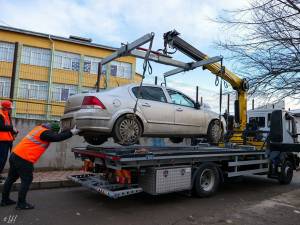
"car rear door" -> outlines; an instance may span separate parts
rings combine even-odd
[[[206,132],[206,126],[207,114],[203,110],[195,108],[195,104],[190,98],[183,94],[177,91],[171,89],[167,89],[167,91],[173,104],[173,105],[175,112],[175,120],[174,125],[176,134],[180,134],[182,135],[187,134],[192,135],[205,134]]]
[[[147,121],[147,123],[144,128],[144,134],[169,134],[174,124],[174,110],[172,105],[167,103],[167,99],[162,88],[160,87],[146,86],[142,86],[140,92],[138,87],[132,87],[132,91],[135,96],[139,98],[138,102],[138,106],[142,112],[144,116]]]

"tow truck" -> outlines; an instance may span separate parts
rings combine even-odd
[[[300,151],[300,145],[296,140],[295,119],[283,110],[273,110],[270,115],[270,131],[267,140],[262,143],[254,138],[247,139],[247,97],[248,83],[222,66],[222,57],[217,56],[210,58],[179,37],[179,33],[173,30],[164,34],[165,48],[162,53],[151,50],[154,33],[147,34],[131,43],[125,44],[115,52],[100,61],[97,86],[99,86],[102,66],[120,57],[129,55],[144,59],[144,75],[147,63],[151,61],[176,67],[172,70],[165,73],[165,77],[185,71],[193,70],[198,67],[203,67],[231,84],[238,96],[235,106],[235,122],[231,136],[222,146],[213,146],[206,143],[200,143],[195,146],[183,146],[163,147],[143,146],[137,145],[129,146],[97,147],[99,146],[76,147],[72,149],[76,158],[80,159],[85,162],[86,169],[91,172],[85,174],[69,176],[69,179],[88,188],[111,198],[117,198],[142,192],[154,195],[183,191],[189,191],[199,197],[206,197],[215,194],[223,181],[228,178],[246,175],[263,175],[272,179],[276,179],[282,184],[289,184],[292,180],[294,171],[299,165],[299,158],[296,153]],[[187,63],[173,59],[167,53],[167,46],[175,48],[194,60]],[[287,127],[286,120],[293,125],[292,134]],[[144,50],[141,46],[149,42],[149,48]],[[286,139],[289,135],[293,139]]]

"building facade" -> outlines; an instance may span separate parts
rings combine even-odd
[[[102,59],[117,49],[111,47],[92,43],[91,40],[72,36],[67,38],[2,26],[0,26],[0,100],[12,97],[15,107],[12,115],[17,118],[40,119],[59,119],[63,112],[66,99],[71,95],[79,93],[96,91],[96,85],[98,69],[98,64]],[[100,88],[105,89],[140,81],[142,76],[135,72],[136,68],[136,58],[127,56],[108,64],[103,68],[100,83]],[[13,90],[11,90],[11,84],[13,84]]]

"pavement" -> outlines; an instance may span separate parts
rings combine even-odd
[[[132,225],[206,225],[210,224],[217,225],[229,224],[240,225],[266,225],[270,224],[275,225],[300,225],[300,172],[296,172],[293,181],[290,185],[279,185],[277,181],[261,177],[253,176],[240,179],[234,179],[222,185],[219,191],[216,195],[209,198],[195,198],[182,193],[176,193],[158,196],[153,196],[143,193],[114,200],[103,196],[82,187],[77,187],[37,190],[33,190],[29,192],[28,197],[29,202],[36,205],[36,209],[29,211],[21,211],[15,210],[14,206],[0,208],[0,224],[33,225],[119,225],[127,224]],[[11,198],[17,199],[17,193],[13,192]]]
[[[50,171],[38,172],[34,172],[34,176],[32,184],[30,188],[31,190],[42,189],[54,188],[67,187],[72,187],[77,186],[74,182],[70,181],[67,177],[70,175],[81,174],[85,173],[82,171],[77,171],[71,170],[73,171]],[[13,191],[18,189],[20,184],[20,180],[17,180],[13,187]],[[1,182],[0,187],[0,191],[2,191],[3,185]],[[4,174],[5,177],[8,174]]]

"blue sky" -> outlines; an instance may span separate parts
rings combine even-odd
[[[231,10],[239,8],[247,4],[248,0],[241,0],[237,1],[229,0],[154,0],[150,1],[142,0],[137,1],[131,0],[114,0],[110,1],[100,0],[50,0],[46,1],[38,0],[0,0],[0,24],[46,33],[68,37],[70,35],[75,35],[92,38],[94,42],[115,47],[119,47],[121,42],[130,42],[149,32],[155,32],[154,50],[162,48],[163,44],[162,36],[164,32],[174,29],[179,31],[184,39],[190,42],[199,49],[210,56],[221,55],[225,53],[216,49],[213,42],[225,38],[232,35],[211,20],[216,18],[224,13],[224,10]],[[213,109],[217,110],[218,102],[218,88],[214,84],[215,77],[208,72],[198,69],[191,72],[177,75],[169,79],[170,86],[177,88],[193,97],[196,84],[200,86],[200,94],[204,99]],[[153,73],[151,76],[147,75],[146,82],[153,82],[155,74],[160,77],[163,72],[169,70],[169,68],[152,63],[153,69]],[[179,54],[175,54],[175,58],[186,61],[187,59]],[[233,69],[230,63],[224,59],[225,64],[229,69]],[[142,68],[139,66],[136,71],[141,72]]]

